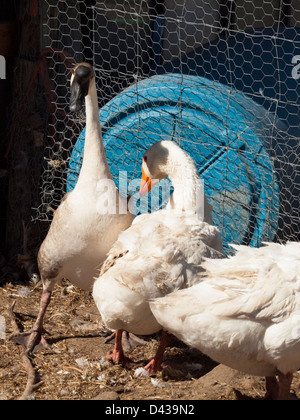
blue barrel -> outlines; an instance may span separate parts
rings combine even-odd
[[[224,251],[228,252],[228,243],[240,243],[258,247],[262,241],[273,241],[277,228],[280,203],[278,182],[269,150],[281,123],[272,115],[268,114],[265,109],[243,94],[219,83],[197,76],[175,74],[155,75],[131,86],[115,97],[100,110],[99,115],[109,167],[116,183],[121,192],[136,193],[141,175],[142,155],[155,142],[166,139],[175,141],[193,157],[204,184],[205,192],[213,209],[213,221],[220,229],[224,245]],[[71,191],[75,186],[82,162],[85,134],[85,128],[75,144],[70,161],[67,178],[67,192]],[[135,214],[163,207],[169,197],[167,189],[155,187],[156,193],[151,197],[152,202],[135,202]]]

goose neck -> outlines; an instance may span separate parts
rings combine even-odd
[[[99,118],[99,111],[97,93],[95,81],[96,80],[92,79],[88,94],[85,99],[86,115],[86,126],[83,159],[82,165],[78,181],[79,185],[84,180],[92,185],[92,181],[97,181],[101,179],[112,178],[108,165],[105,151],[103,143],[102,133]]]
[[[176,170],[172,171],[173,173],[169,175],[170,181],[171,179],[174,191],[170,199],[170,208],[176,210],[188,212],[197,213],[203,208],[204,192],[202,182],[198,174],[194,163],[186,156],[182,156],[180,162],[176,162]]]

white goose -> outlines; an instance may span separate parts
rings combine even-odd
[[[293,374],[300,366],[300,243],[291,242],[284,245],[271,243],[257,249],[244,246],[235,246],[238,251],[236,255],[225,260],[210,260],[204,263],[206,278],[200,283],[188,289],[174,292],[163,298],[155,300],[149,305],[159,324],[190,346],[198,349],[216,361],[247,373],[266,377],[267,397],[275,399],[288,399]]]
[[[127,358],[124,354],[121,342],[121,331],[126,330],[135,334],[148,335],[161,330],[161,326],[152,315],[148,301],[153,298],[166,295],[172,291],[190,286],[198,280],[196,274],[201,270],[198,266],[205,257],[222,258],[222,246],[218,229],[204,221],[200,214],[204,212],[204,219],[211,221],[210,208],[206,200],[197,170],[191,157],[172,141],[162,141],[154,145],[144,154],[142,167],[143,177],[140,194],[145,195],[156,182],[168,176],[172,182],[174,190],[166,209],[136,217],[130,228],[120,234],[118,240],[111,249],[93,288],[93,297],[105,324],[108,328],[118,330],[116,344],[111,359],[126,364]],[[164,333],[156,356],[145,368],[153,373],[160,369],[163,353],[168,340]]]
[[[77,183],[73,191],[67,194],[55,212],[48,234],[41,246],[38,255],[38,265],[43,285],[43,289],[38,317],[31,331],[19,337],[14,337],[14,341],[20,341],[31,351],[40,340],[44,346],[48,347],[47,343],[42,336],[42,328],[45,311],[50,301],[51,293],[57,281],[63,277],[67,278],[75,285],[85,290],[91,290],[97,271],[105,259],[108,251],[116,240],[119,233],[130,225],[134,217],[127,209],[127,200],[118,194],[109,169],[104,148],[100,124],[95,77],[92,66],[86,63],[81,63],[74,68],[71,80],[71,92],[70,107],[71,111],[79,111],[85,102],[86,112],[86,134],[83,161]]]

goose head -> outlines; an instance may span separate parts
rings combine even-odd
[[[140,191],[140,195],[143,196],[147,194],[151,189],[155,185],[161,180],[167,177],[173,182],[173,186],[183,183],[183,178],[187,179],[191,179],[191,174],[193,174],[195,178],[199,178],[196,170],[195,165],[191,157],[173,141],[160,141],[151,146],[145,153],[143,157],[142,170],[142,177]]]
[[[140,196],[144,196],[161,180],[167,177],[171,180],[174,191],[169,200],[167,207],[168,209],[189,212],[192,214],[196,214],[208,223],[212,224],[211,212],[212,208],[208,202],[204,193],[204,188],[203,183],[200,178],[195,164],[191,156],[180,147],[173,141],[161,141],[151,146],[145,153],[143,157],[142,170],[142,178],[140,188]]]
[[[85,98],[88,94],[91,80],[94,78],[94,72],[93,68],[90,64],[86,63],[79,63],[73,70],[70,83],[71,87],[70,108],[71,112],[77,112],[82,109],[85,101]]]
[[[140,196],[144,196],[161,180],[165,178],[169,175],[170,170],[169,153],[167,141],[162,141],[155,144],[148,149],[145,153],[143,157],[142,170],[142,177],[140,191]]]

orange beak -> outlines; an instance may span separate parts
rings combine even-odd
[[[141,182],[140,189],[139,193],[141,197],[145,196],[151,189],[153,185],[151,183],[151,179],[148,177],[147,176],[142,167],[142,177]]]

